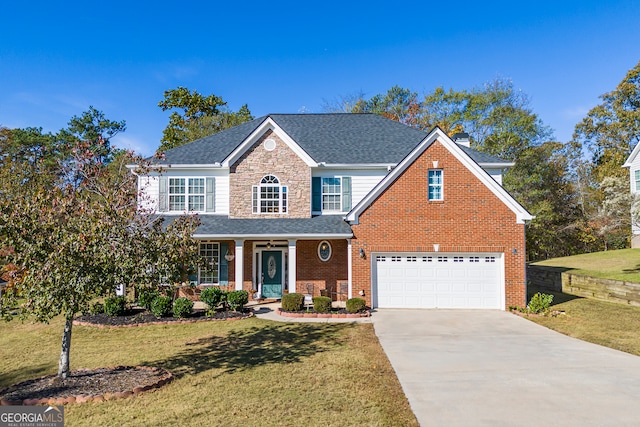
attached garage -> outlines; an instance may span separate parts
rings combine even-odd
[[[504,267],[503,254],[498,253],[382,253],[372,255],[373,306],[383,308],[458,308],[481,309],[504,309]]]

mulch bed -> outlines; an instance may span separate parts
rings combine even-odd
[[[100,401],[123,398],[155,388],[160,387],[173,379],[172,374],[164,369],[160,368],[143,366],[120,366],[106,368],[74,370],[65,380],[54,376],[47,376],[15,384],[7,388],[0,390],[0,405],[36,405],[40,404],[57,405],[76,402],[81,403],[88,401]]]
[[[90,370],[84,369],[72,371],[68,378],[62,379],[55,376],[48,376],[22,382],[0,390],[0,405],[61,405],[69,403],[81,403],[89,401],[102,401],[126,397],[159,387],[172,380],[172,374],[164,369],[144,366],[130,367],[118,366]],[[107,327],[126,327],[156,324],[189,323],[205,321],[245,319],[254,315],[252,311],[240,312],[220,311],[208,316],[204,310],[195,310],[191,316],[185,319],[170,317],[158,319],[152,314],[142,309],[135,308],[121,316],[110,316],[103,314],[77,316],[74,320],[74,324],[86,326]]]
[[[121,316],[109,316],[105,314],[85,315],[78,316],[74,320],[74,324],[84,326],[113,327],[138,326],[154,324],[185,323],[191,323],[199,321],[224,320],[237,320],[254,316],[252,311],[243,312],[225,311],[218,311],[207,317],[205,310],[195,310],[190,317],[186,318],[165,317],[161,318],[157,318],[151,313],[142,309],[136,308]]]

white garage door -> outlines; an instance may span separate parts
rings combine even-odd
[[[473,308],[504,309],[503,277],[504,265],[501,253],[486,253],[452,254],[436,253],[418,254],[390,253],[388,254],[375,254],[372,277],[373,287],[374,306],[382,308]]]

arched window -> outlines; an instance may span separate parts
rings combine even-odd
[[[252,199],[253,213],[287,213],[287,187],[280,184],[279,179],[273,175],[266,175],[261,180],[259,185],[253,185]]]

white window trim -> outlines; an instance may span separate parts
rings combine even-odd
[[[207,183],[206,177],[188,177],[178,176],[176,177],[168,177],[167,182],[167,204],[168,212],[206,212],[206,187]],[[189,196],[201,196],[203,200],[202,209],[189,210]],[[191,194],[190,191],[189,180],[199,179],[203,181],[203,192]],[[185,193],[171,193],[171,187],[172,189],[171,181],[180,179],[184,180]],[[184,209],[171,209],[171,196],[185,196],[184,205]]]
[[[202,276],[202,267],[200,266],[198,267],[197,278],[198,285],[218,285],[220,281],[220,257],[222,256],[220,252],[220,243],[216,241],[199,241],[199,253],[202,257],[202,244],[213,244],[217,249],[218,256],[217,261],[215,267],[217,270],[217,274],[218,282],[203,282],[201,278]]]
[[[640,169],[634,171],[634,184],[635,190],[636,192],[640,192]]]
[[[289,210],[288,189],[286,185],[282,185],[280,180],[276,175],[268,174],[261,178],[260,183],[252,186],[252,198],[251,196],[252,210],[252,214],[262,214],[273,215],[288,214]],[[278,202],[277,211],[272,212],[262,211],[262,188],[267,188],[270,187],[278,187]],[[261,182],[268,177],[272,177],[276,179],[278,183],[265,183]],[[276,199],[263,199],[266,200],[270,200],[274,201]]]
[[[321,212],[326,213],[342,213],[342,199],[343,181],[342,183],[343,176],[327,176],[325,177],[321,177],[320,185],[321,207]],[[324,189],[324,179],[339,179],[339,188],[337,193],[327,193],[327,195],[338,195],[338,209],[324,209],[324,198],[325,194]]]
[[[443,169],[434,168],[428,170],[427,177],[427,197],[428,201],[444,201],[444,174]],[[430,181],[430,176],[431,172],[440,172],[440,184],[432,184]],[[440,193],[439,191],[440,197],[438,198],[431,198],[431,188],[440,188]]]

